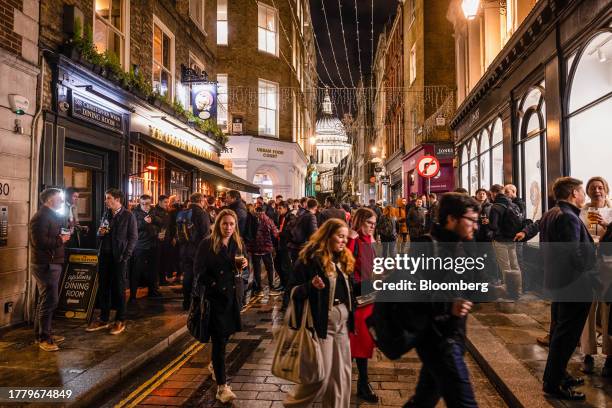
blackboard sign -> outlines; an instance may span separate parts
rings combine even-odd
[[[68,262],[65,269],[60,289],[59,304],[56,312],[61,316],[68,318],[89,320],[95,303],[98,283],[98,265],[99,259],[97,250],[93,249],[81,249],[72,251],[68,258]]]

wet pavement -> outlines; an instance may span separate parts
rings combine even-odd
[[[252,302],[243,314],[244,331],[231,337],[227,352],[229,382],[238,399],[232,405],[236,407],[263,408],[282,407],[282,402],[293,386],[287,381],[274,377],[270,372],[274,353],[273,332],[281,317],[278,311],[279,298],[272,298],[266,303]],[[174,360],[163,369],[155,373],[146,381],[121,396],[121,400],[105,406],[118,408],[135,406],[142,407],[179,406],[188,407],[222,407],[215,399],[216,385],[213,381],[207,368],[210,361],[210,346],[191,342],[185,349],[187,354]],[[357,398],[355,392],[357,371],[353,365],[352,406],[370,405],[375,406],[402,406],[414,392],[420,364],[414,352],[396,361],[389,361],[377,352],[368,367],[372,386],[381,399],[379,404],[367,404]],[[507,406],[472,358],[466,354],[467,361],[479,406],[494,408]],[[318,402],[315,407],[322,406]],[[440,407],[445,405],[440,401]]]
[[[83,320],[69,320],[55,317],[53,324],[55,334],[67,337],[60,345],[60,352],[43,352],[34,341],[34,335],[31,327],[22,327],[5,332],[0,335],[0,387],[60,387],[71,390],[74,396],[71,401],[80,400],[80,404],[89,407],[94,406],[100,392],[116,383],[166,348],[179,336],[185,332],[186,313],[181,310],[181,287],[162,287],[163,298],[156,299],[143,297],[139,298],[135,304],[128,305],[127,326],[126,331],[119,335],[112,335],[106,330],[90,333],[85,332],[86,324]]]
[[[538,344],[535,338],[545,336],[548,332],[550,321],[550,303],[528,295],[521,302],[517,302],[513,307],[507,307],[500,311],[500,307],[494,303],[476,305],[473,316],[483,327],[488,329],[493,335],[511,355],[515,359],[523,365],[533,377],[538,388],[531,391],[535,393],[541,393],[541,382],[548,354],[548,348]],[[612,378],[603,378],[600,374],[606,356],[601,355],[595,356],[596,369],[594,374],[588,375],[581,372],[583,356],[578,347],[568,366],[568,370],[572,375],[585,377],[585,385],[578,389],[586,394],[586,402],[563,402],[550,399],[549,403],[555,406],[578,407],[612,407]],[[510,372],[507,377],[501,376],[500,381],[505,382],[511,381]],[[487,346],[493,347],[491,343]]]

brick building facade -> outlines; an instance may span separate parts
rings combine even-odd
[[[262,195],[269,197],[277,195],[297,197],[304,194],[304,183],[309,156],[312,148],[310,138],[314,136],[316,115],[316,54],[308,1],[302,0],[277,1],[233,0],[219,3],[218,17],[227,27],[227,35],[219,41],[217,52],[217,72],[225,78],[228,91],[226,131],[230,134],[229,149],[222,157],[230,162],[234,173],[263,187]]]

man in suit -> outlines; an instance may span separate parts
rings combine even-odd
[[[117,335],[123,332],[126,327],[125,321],[126,317],[125,286],[128,265],[138,239],[138,228],[135,216],[122,205],[123,191],[114,188],[105,191],[105,203],[108,209],[98,230],[98,236],[101,241],[99,264],[99,301],[101,312],[100,319],[91,322],[85,331],[92,332],[110,328],[110,334]],[[112,305],[116,309],[115,322],[111,324],[109,320]]]
[[[553,193],[557,202],[555,206],[543,215],[539,225],[543,254],[544,276],[544,288],[552,293],[551,317],[555,324],[551,329],[549,352],[543,380],[543,389],[546,394],[556,398],[570,400],[584,400],[586,395],[572,388],[583,384],[583,379],[569,376],[566,371],[566,366],[577,344],[589,313],[592,300],[584,301],[567,302],[569,295],[578,300],[592,295],[592,288],[595,283],[589,276],[595,265],[595,249],[592,237],[579,217],[580,211],[586,200],[585,192],[581,181],[570,177],[561,177],[553,184]]]

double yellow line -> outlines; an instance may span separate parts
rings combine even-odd
[[[135,407],[173,374],[177,371],[193,356],[204,348],[205,344],[194,341],[180,355],[136,389],[128,396],[113,407],[116,408],[131,408]],[[241,312],[241,314],[249,310],[262,296],[256,296],[251,299]]]

